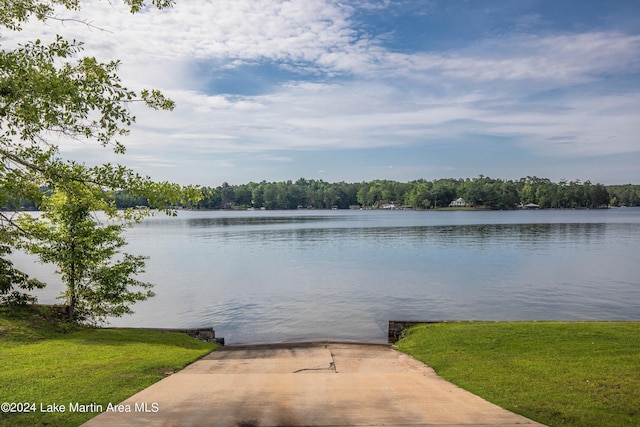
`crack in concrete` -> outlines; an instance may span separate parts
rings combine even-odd
[[[323,365],[316,367],[308,368],[304,368],[293,371],[293,373],[297,373],[305,371],[315,371],[324,370],[336,372],[335,364],[334,362],[330,362],[328,368]]]
[[[335,362],[334,356],[331,350],[329,348],[328,350],[331,358],[331,362],[330,365],[335,373],[339,373],[338,372]]]
[[[331,362],[330,362],[328,367],[325,367],[324,364],[316,367],[308,368],[304,368],[293,371],[293,373],[297,373],[307,371],[316,371],[323,370],[332,371],[336,374],[338,372],[336,368],[335,361],[332,353],[329,349],[329,354],[331,358]]]

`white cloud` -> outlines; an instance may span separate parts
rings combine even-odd
[[[450,79],[468,82],[499,81],[531,81],[551,87],[555,87],[592,81],[601,73],[620,73],[640,70],[640,36],[600,32],[546,37],[528,36],[518,36],[511,38],[483,41],[464,50],[446,53],[416,53],[412,54],[385,52],[378,56],[374,70],[411,79],[431,81]]]
[[[288,163],[294,158],[284,150],[363,148],[399,145],[441,143],[480,134],[512,138],[529,151],[551,155],[596,155],[639,151],[637,137],[640,133],[640,94],[630,89],[628,94],[607,96],[576,89],[576,85],[597,84],[609,75],[637,74],[640,69],[640,36],[608,31],[538,35],[520,34],[476,41],[463,49],[444,52],[428,51],[400,52],[385,48],[384,40],[371,37],[353,21],[354,8],[390,8],[394,2],[358,1],[347,6],[332,0],[191,0],[178,2],[172,10],[158,11],[151,8],[138,15],[130,15],[124,6],[105,1],[85,3],[79,14],[64,14],[86,20],[110,32],[88,29],[86,25],[71,22],[28,25],[20,35],[3,34],[3,46],[12,46],[19,38],[50,37],[58,31],[86,41],[86,53],[105,59],[120,58],[123,62],[122,75],[126,85],[136,89],[151,86],[160,88],[179,105],[172,114],[133,108],[139,120],[126,142],[132,155],[125,160],[144,168],[150,164],[183,166],[188,162],[207,162],[228,169],[237,164],[214,156],[237,152],[269,162]],[[257,95],[208,94],[208,73],[243,71],[257,64],[270,64],[295,73],[308,81],[273,81]],[[538,95],[551,90],[561,92],[550,99]],[[89,149],[83,146],[75,151],[89,156]],[[531,16],[527,25],[535,25],[538,16]]]
[[[499,135],[521,135],[523,144],[535,151],[553,155],[574,156],[578,155],[593,156],[636,152],[640,150],[637,137],[640,127],[636,119],[640,113],[640,98],[637,93],[634,97],[629,95],[594,97],[583,97],[567,100],[565,104],[566,111],[561,114],[551,111],[544,113],[533,113],[519,112],[501,117],[486,118],[492,124],[489,128],[492,133]]]
[[[107,2],[88,2],[79,13],[64,13],[79,20],[85,19],[108,31],[93,31],[90,36],[82,25],[65,25],[70,33],[80,31],[87,43],[87,48],[105,50],[113,56],[128,60],[151,59],[155,60],[228,58],[235,60],[242,59],[262,59],[296,61],[311,61],[327,50],[349,43],[354,36],[346,12],[339,4],[328,1],[228,0],[210,1],[192,0],[184,2],[177,2],[174,8],[160,11],[150,7],[138,15],[131,15],[123,5],[114,5]]]
[[[293,157],[287,156],[268,154],[262,154],[260,155],[254,156],[253,155],[252,160],[266,161],[273,162],[282,162],[286,163],[291,162],[295,159]]]
[[[90,29],[78,22],[50,22],[48,26],[35,22],[18,35],[5,34],[3,44],[14,38],[52,37],[59,32],[85,41],[86,54],[95,54],[104,59],[120,58],[125,64],[140,66],[150,62],[146,69],[153,82],[161,78],[170,63],[169,78],[175,82],[182,75],[189,73],[188,64],[197,61],[211,61],[208,66],[221,69],[235,68],[252,61],[268,61],[303,71],[314,69],[327,73],[349,73],[355,75],[466,79],[474,81],[499,80],[551,80],[563,83],[590,80],[593,73],[637,69],[640,65],[640,36],[609,32],[593,32],[544,36],[524,35],[481,40],[463,50],[445,53],[431,52],[399,53],[383,48],[383,40],[372,39],[357,28],[350,15],[355,8],[330,0],[219,0],[215,1],[189,0],[167,10],[147,9],[138,15],[131,15],[123,4],[106,2],[87,2],[79,12],[62,11],[59,16],[83,20],[105,30]],[[388,5],[366,1],[357,3],[356,7],[387,7]]]

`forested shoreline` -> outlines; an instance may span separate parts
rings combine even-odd
[[[201,186],[202,199],[197,203],[183,207],[191,209],[302,209],[388,208],[392,206],[398,208],[425,209],[444,208],[457,199],[462,199],[464,207],[503,210],[515,209],[532,203],[543,209],[601,208],[627,206],[640,206],[640,184],[612,185],[594,184],[589,181],[565,181],[553,182],[548,178],[527,177],[516,180],[506,180],[480,176],[476,178],[455,179],[450,178],[427,181],[423,179],[406,182],[387,180],[376,180],[353,183],[340,182],[334,183],[318,180],[301,178],[295,181],[263,182],[232,185],[225,183],[216,187]],[[119,208],[125,208],[148,205],[146,199],[121,191],[109,196]],[[8,207],[27,210],[36,208],[34,202],[26,200],[13,200]]]
[[[225,183],[216,187],[202,187],[202,200],[194,206],[186,207],[197,209],[246,209],[250,208],[281,209],[309,208],[314,209],[382,208],[391,206],[415,209],[427,209],[448,207],[451,202],[461,198],[466,206],[471,207],[501,210],[515,209],[523,205],[534,204],[542,208],[602,208],[612,206],[640,206],[640,185],[615,185],[607,186],[597,183],[564,180],[553,182],[547,178],[527,177],[514,181],[480,176],[476,178],[426,180],[422,179],[406,182],[387,180],[377,180],[354,183],[339,182],[331,183],[319,180],[301,178],[295,181],[265,182],[232,185]],[[122,193],[115,196],[118,207],[128,207],[145,204],[145,200],[132,198]]]

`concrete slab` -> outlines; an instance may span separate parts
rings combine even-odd
[[[476,426],[538,426],[542,425],[509,412],[457,387],[437,376],[433,370],[420,362],[385,345],[315,343],[241,347],[227,347],[215,352],[122,402],[131,412],[106,412],[85,423],[85,427],[108,426],[381,426]]]

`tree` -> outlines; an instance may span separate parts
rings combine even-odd
[[[357,203],[362,206],[365,207],[371,206],[372,204],[369,198],[369,192],[371,185],[371,184],[367,182],[363,182],[357,192],[356,197]]]
[[[456,191],[454,187],[446,180],[440,180],[434,183],[431,190],[430,197],[435,207],[444,207],[448,206],[450,202],[456,198]]]
[[[514,209],[518,203],[519,199],[517,191],[515,184],[511,181],[505,181],[500,184],[499,190],[500,192],[500,198],[499,196],[500,203],[495,207],[498,209]]]
[[[104,195],[92,190],[78,199],[76,185],[80,184],[108,192],[126,191],[134,197],[145,197],[151,206],[166,208],[186,200],[196,200],[201,193],[194,187],[182,187],[167,182],[157,183],[122,166],[109,164],[91,167],[61,159],[54,141],[58,138],[69,140],[87,139],[111,148],[117,153],[124,153],[126,147],[117,139],[127,134],[135,119],[128,107],[131,103],[141,102],[154,109],[171,110],[175,104],[156,90],[143,90],[137,93],[124,87],[118,75],[119,61],[103,63],[92,57],[82,56],[82,43],[57,36],[54,42],[46,44],[39,40],[28,41],[14,49],[0,49],[0,206],[7,207],[10,200],[32,200],[37,207],[48,209],[50,225],[60,230],[71,226],[71,216],[62,215],[63,209],[80,209],[74,214],[84,222],[84,206],[94,206]],[[0,29],[20,31],[23,23],[35,18],[45,24],[58,19],[54,8],[80,9],[80,0],[22,0],[0,2]],[[10,263],[5,257],[16,241],[37,237],[25,235],[31,231],[20,226],[11,214],[0,211],[0,255],[8,277],[15,277],[18,288],[29,289],[29,278],[13,275]],[[43,186],[66,196],[68,206],[48,205],[52,201],[40,190]],[[144,6],[144,0],[122,0],[134,14]],[[172,0],[151,0],[152,4],[160,8],[172,6]],[[55,233],[49,234],[33,229],[42,238],[53,238]],[[109,227],[112,243],[120,229]],[[0,294],[11,294],[11,288],[3,285]],[[131,210],[124,215],[130,217],[138,214]],[[71,206],[80,200],[84,200],[80,206]],[[56,243],[43,240],[43,245]],[[113,291],[119,285],[113,281]],[[126,282],[130,277],[120,276]]]
[[[10,261],[4,258],[11,253],[11,247],[3,243],[0,247],[0,304],[6,304],[10,305],[25,304],[36,300],[24,291],[31,291],[37,288],[43,288],[45,284],[35,279],[30,278],[22,272],[16,269]]]
[[[144,257],[119,252],[126,243],[122,235],[123,229],[140,218],[140,216],[127,217],[115,209],[114,205],[108,205],[99,186],[80,183],[69,183],[62,189],[56,190],[54,194],[44,199],[41,205],[43,214],[37,218],[23,213],[18,221],[25,234],[19,246],[38,256],[42,262],[55,264],[66,288],[63,294],[71,319],[95,323],[106,320],[108,316],[117,317],[131,313],[130,305],[154,295],[149,289],[153,285],[136,280],[135,276],[143,271]],[[112,220],[106,224],[96,218],[96,212],[103,212]]]
[[[422,181],[418,181],[411,184],[411,190],[406,198],[407,203],[414,208],[419,209],[427,209],[431,204],[431,190],[428,182]]]

